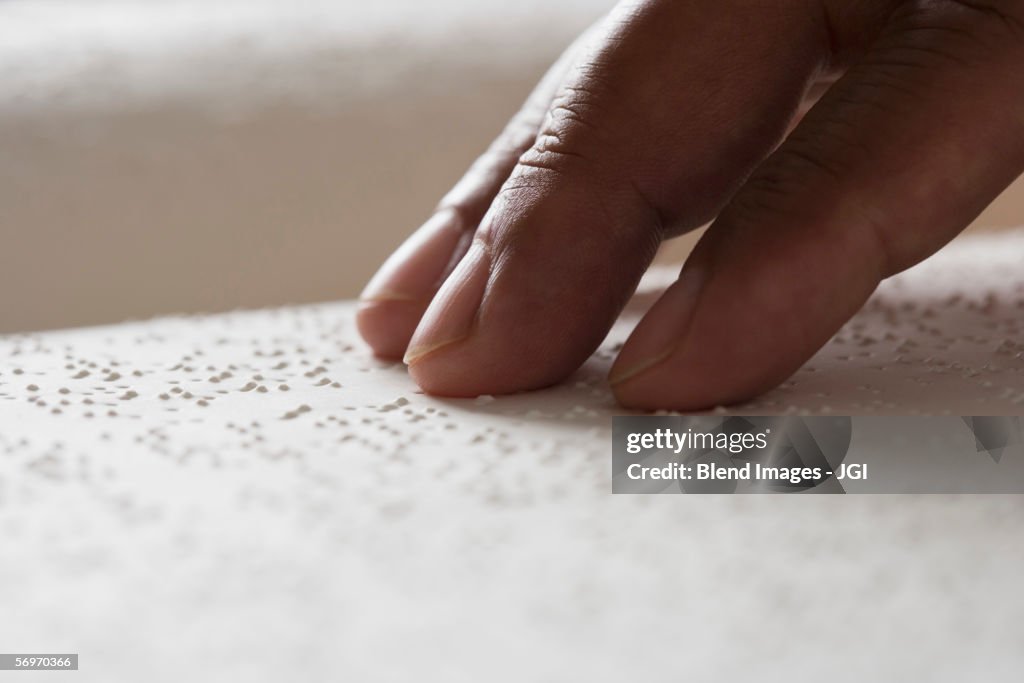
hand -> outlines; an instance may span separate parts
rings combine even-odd
[[[630,336],[609,377],[619,402],[634,408],[696,409],[750,398],[787,378],[859,309],[881,280],[929,256],[957,234],[1024,169],[1024,2],[1016,0],[652,0],[623,2],[560,60],[499,138],[440,204],[434,216],[389,259],[365,290],[358,320],[362,334],[379,356],[404,357],[415,380],[431,394],[462,396],[536,389],[565,379],[596,349],[633,291],[661,241],[715,219],[680,273]]]

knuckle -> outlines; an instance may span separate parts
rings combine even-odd
[[[602,112],[599,93],[592,87],[579,84],[569,84],[562,87],[553,100],[532,144],[519,158],[520,165],[560,172],[568,167],[592,162],[587,150],[599,149],[606,140],[601,124]]]
[[[835,190],[843,185],[848,168],[841,160],[851,155],[824,154],[811,146],[790,142],[778,150],[769,161],[751,177],[728,209],[727,222],[734,230],[756,232],[766,223],[776,226],[808,230],[808,238],[840,241],[838,234],[856,235],[863,243],[862,253],[868,260],[867,266],[877,271],[879,279],[905,268],[913,258],[902,242],[893,236],[891,220],[869,201],[851,201],[847,193]],[[814,201],[807,201],[808,188],[813,188]]]
[[[786,213],[803,204],[794,198],[803,196],[808,185],[829,185],[841,182],[844,172],[837,155],[827,155],[796,138],[791,138],[770,157],[748,180],[743,191],[737,195],[734,202],[744,215],[750,215]]]
[[[1024,41],[1024,0],[929,0],[916,3],[909,14],[904,28],[920,37],[919,44],[939,54],[943,54],[967,64],[986,61],[993,53],[1001,53],[1010,48],[1020,48]]]
[[[963,14],[980,27],[1006,33],[1018,39],[1024,36],[1024,1],[1020,0],[945,0],[946,3],[963,12]]]

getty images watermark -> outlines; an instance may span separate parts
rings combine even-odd
[[[1024,492],[1024,458],[1019,417],[799,417],[635,416],[613,418],[613,493],[766,493],[789,492],[853,493]]]
[[[794,485],[809,481],[818,483],[833,475],[837,480],[867,478],[867,464],[839,462],[838,467],[767,465],[760,460],[768,453],[771,427],[755,432],[697,431],[689,427],[680,432],[669,428],[656,428],[651,431],[629,432],[627,436],[626,453],[636,456],[647,451],[665,451],[673,454],[718,452],[736,456],[756,450],[761,457],[737,463],[730,458],[730,464],[723,464],[713,461],[680,462],[652,465],[635,462],[628,465],[626,474],[629,479],[720,481],[730,480],[764,482],[783,482]]]

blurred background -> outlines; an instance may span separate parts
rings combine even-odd
[[[434,204],[503,125],[550,62],[576,34],[614,4],[611,0],[518,0],[514,3],[444,0],[7,0],[0,5],[0,329],[5,332],[99,324],[166,313],[213,311],[355,297],[381,260],[427,216]],[[1024,186],[1013,187],[977,221],[982,227],[1024,223]],[[680,261],[691,239],[672,244],[660,258]]]

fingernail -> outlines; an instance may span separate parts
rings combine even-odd
[[[411,366],[433,353],[468,338],[472,333],[490,274],[490,260],[483,243],[476,241],[443,285],[424,315],[410,343],[404,362]]]
[[[434,214],[399,247],[377,272],[364,289],[359,301],[372,303],[396,301],[401,302],[429,300],[449,268],[452,257],[463,237],[472,235],[463,230],[457,211],[446,209]]]
[[[609,375],[609,383],[614,386],[639,376],[657,366],[673,355],[682,344],[692,321],[698,299],[707,279],[707,273],[703,267],[686,267],[678,278],[661,296],[644,317],[624,346]]]

